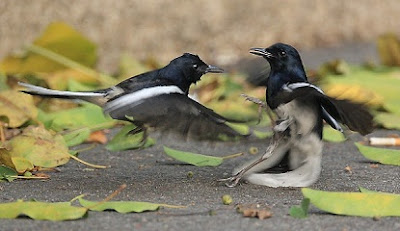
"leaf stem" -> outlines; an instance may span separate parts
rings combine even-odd
[[[91,164],[87,162],[82,160],[75,156],[70,154],[70,157],[75,160],[83,164],[93,168],[99,168],[103,169],[107,168],[107,166],[99,165]]]
[[[85,66],[66,57],[62,55],[56,53],[48,49],[32,44],[31,45],[26,47],[26,49],[30,51],[45,57],[52,60],[65,66],[76,70],[88,75],[95,76],[97,77],[99,82],[103,85],[109,86],[115,84],[115,79],[110,76],[105,74],[99,73],[92,69]]]

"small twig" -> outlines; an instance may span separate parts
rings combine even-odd
[[[122,184],[120,187],[111,194],[108,196],[106,198],[95,205],[90,207],[91,208],[92,208],[106,202],[111,200],[112,199],[116,196],[128,186],[126,184]]]
[[[245,153],[241,152],[239,153],[238,153],[226,156],[225,156],[221,158],[225,160],[228,159],[238,157],[243,155]]]
[[[93,168],[99,168],[103,169],[108,167],[107,166],[99,165],[91,164],[87,162],[82,160],[75,156],[70,154],[70,157],[75,160],[83,164]]]

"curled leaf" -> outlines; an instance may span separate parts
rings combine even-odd
[[[20,126],[30,119],[33,119],[37,117],[38,112],[34,104],[32,96],[25,94],[12,90],[9,90],[0,92],[0,117],[6,117],[8,126],[14,128]]]
[[[67,163],[70,157],[67,146],[62,136],[53,134],[42,127],[29,126],[19,135],[14,137],[5,144],[6,148],[0,148],[0,162],[15,169],[19,172],[24,172],[27,170],[31,170],[35,166],[51,168]]]

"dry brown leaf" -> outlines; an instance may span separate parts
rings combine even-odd
[[[258,204],[254,204],[250,205],[239,205],[237,208],[238,212],[242,213],[244,217],[256,217],[260,219],[261,220],[269,218],[272,216],[272,213],[269,207],[267,206],[262,206]]]
[[[352,169],[350,166],[346,166],[344,170],[348,173],[350,174],[354,173],[352,171]]]
[[[370,168],[378,168],[379,166],[379,164],[370,164]]]
[[[95,131],[91,133],[89,137],[86,141],[88,142],[95,143],[106,144],[107,142],[107,138],[105,134],[104,130],[98,130],[100,131]]]

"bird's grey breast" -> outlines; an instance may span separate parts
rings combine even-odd
[[[297,134],[307,134],[311,132],[315,127],[318,115],[318,111],[313,107],[309,105],[301,105],[301,102],[295,99],[285,104],[282,104],[275,109],[274,111],[279,118],[279,120],[286,120],[290,121],[290,127],[292,131],[295,130]]]

